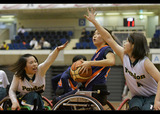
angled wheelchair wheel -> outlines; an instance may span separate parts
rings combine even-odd
[[[8,95],[7,97],[6,97],[0,101],[1,110],[11,110],[11,108],[12,104],[10,99]],[[53,106],[52,104],[46,97],[42,96],[42,99],[44,103],[45,110],[51,110]],[[24,105],[25,106],[21,106],[21,110],[30,110],[32,109],[28,106]]]
[[[107,100],[106,104],[103,106],[105,110],[115,110],[114,106]]]
[[[130,99],[128,98],[122,101],[117,109],[118,110],[128,110],[129,108],[129,103]]]
[[[49,101],[46,97],[42,96],[42,99],[44,103],[45,110],[52,110],[53,105],[50,100]]]
[[[12,104],[10,99],[9,96],[4,97],[0,102],[0,105],[3,111],[4,110],[9,110]]]
[[[59,101],[54,105],[53,110],[63,111],[68,110],[104,110],[103,107],[95,98],[83,95],[70,95],[64,98]]]
[[[0,105],[2,109],[0,109],[6,111],[7,110],[11,110],[11,108],[12,104],[10,99],[9,96],[7,96],[0,101]],[[21,110],[31,110],[29,106],[21,106]]]

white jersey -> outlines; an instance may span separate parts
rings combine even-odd
[[[9,85],[10,84],[7,77],[6,73],[2,70],[0,70],[0,87],[6,88],[8,84]]]
[[[35,80],[33,82],[29,82],[25,77],[23,81],[18,77],[14,76],[13,80],[16,81],[14,80],[18,81],[17,86],[17,91],[20,92],[21,95],[25,95],[25,94],[30,92],[33,91],[42,91],[43,90],[44,92],[45,86],[45,76],[41,76],[37,74],[35,76]]]
[[[13,78],[9,91],[9,96],[11,100],[12,103],[18,102],[17,100],[16,91],[20,92],[21,95],[24,95],[30,92],[35,91],[40,92],[41,94],[42,89],[44,92],[45,88],[45,75],[47,71],[52,64],[55,60],[58,55],[60,50],[57,48],[55,48],[48,56],[46,60],[40,64],[38,66],[35,76],[33,76],[32,79],[33,82],[27,81],[29,80],[28,78],[30,77],[26,76],[25,77],[23,81],[18,77],[14,75]],[[26,69],[21,69],[24,70]],[[35,80],[34,78],[35,77]]]
[[[133,66],[132,66],[128,55],[124,55],[123,59],[123,63],[124,73],[127,85],[132,95],[132,97],[136,95],[139,96],[143,96],[148,97],[152,95],[156,95],[157,89],[157,83],[153,78],[152,76],[147,73],[144,67],[144,61],[149,58],[145,57],[144,58],[144,59],[137,61],[137,63]]]

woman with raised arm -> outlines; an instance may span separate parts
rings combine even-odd
[[[90,12],[87,8],[88,15],[84,15],[84,17],[88,20],[93,23],[96,28],[100,33],[102,37],[110,46],[120,58],[123,64],[124,71],[124,75],[126,80],[127,85],[132,95],[132,98],[129,103],[129,109],[132,110],[152,110],[154,106],[155,111],[156,110],[160,110],[160,73],[156,67],[154,65],[149,59],[147,56],[149,49],[147,45],[147,41],[145,36],[139,33],[133,33],[128,36],[127,41],[124,46],[125,47],[122,47],[115,42],[110,34],[97,22],[95,18],[96,14],[94,9],[92,7]]]
[[[47,71],[52,64],[54,62],[60,51],[61,50],[63,50],[66,46],[68,42],[68,40],[66,43],[62,45],[57,47],[52,51],[44,62],[38,65],[38,60],[35,55],[29,54],[25,54],[20,57],[16,63],[10,66],[10,70],[14,72],[15,72],[9,91],[9,95],[12,103],[12,110],[19,110],[20,108],[20,104],[24,105],[28,104],[27,105],[32,106],[32,108],[37,109],[36,107],[38,107],[38,110],[43,110],[44,108],[44,104],[42,100],[41,94],[45,89],[45,75]],[[20,93],[18,97],[16,96],[16,92],[18,92]]]

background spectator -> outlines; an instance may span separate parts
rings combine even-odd
[[[35,37],[30,41],[30,43],[29,44],[32,50],[35,46],[36,48],[38,44],[38,42]]]
[[[8,50],[9,48],[9,46],[5,43],[7,42],[3,42],[2,47],[1,45],[1,50]]]

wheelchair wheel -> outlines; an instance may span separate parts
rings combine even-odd
[[[0,110],[11,110],[11,108],[12,104],[10,99],[8,95],[7,97],[6,97],[0,101],[0,105],[2,109]],[[51,110],[53,106],[52,104],[46,97],[42,96],[42,99],[44,103],[45,110]],[[29,106],[21,106],[21,110],[31,110]]]
[[[95,98],[83,95],[70,95],[64,98],[59,101],[54,105],[53,110],[65,111],[66,110],[104,110],[103,107]]]
[[[53,105],[46,97],[42,96],[42,99],[44,103],[45,110],[51,110],[53,106]]]
[[[128,110],[129,108],[129,103],[130,99],[126,98],[128,99],[126,99],[123,101],[122,101],[120,105],[117,109],[118,110]]]
[[[3,110],[9,110],[9,108],[10,108],[12,104],[10,99],[9,96],[7,96],[0,101],[0,106],[1,106]]]
[[[105,110],[115,110],[114,106],[107,100],[106,104],[103,106]]]
[[[9,96],[7,96],[0,101],[0,105],[2,109],[0,109],[6,111],[7,110],[11,110],[11,108],[12,104],[10,99]],[[29,106],[21,106],[21,110],[31,110]]]

